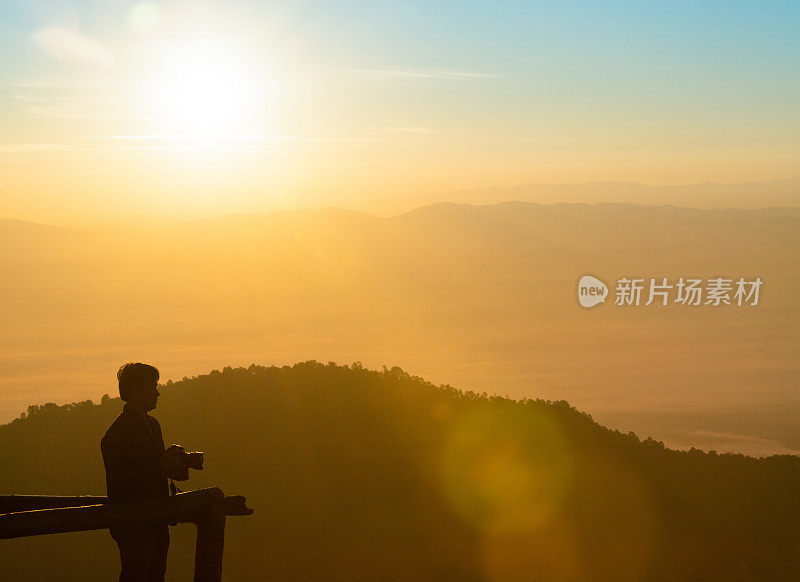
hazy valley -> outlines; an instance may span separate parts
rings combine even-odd
[[[284,211],[269,215],[230,215],[222,218],[166,223],[145,218],[76,229],[0,221],[0,316],[2,418],[8,422],[32,403],[76,401],[116,392],[114,373],[123,360],[153,361],[167,378],[177,379],[227,365],[282,364],[307,359],[363,362],[367,366],[397,365],[437,383],[448,383],[481,392],[567,400],[608,426],[652,436],[671,445],[764,454],[800,450],[800,372],[796,356],[800,347],[800,208],[710,210],[618,204],[540,204],[509,202],[485,206],[438,204],[389,218],[342,210]],[[613,285],[621,277],[761,278],[764,282],[758,306],[613,305]],[[611,286],[612,300],[589,311],[579,307],[576,297],[576,280],[590,272]]]

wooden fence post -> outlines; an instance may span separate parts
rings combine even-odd
[[[204,513],[197,522],[197,529],[194,582],[221,582],[222,563],[226,517],[221,507],[215,506]]]

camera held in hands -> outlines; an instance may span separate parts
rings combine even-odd
[[[167,475],[175,480],[182,481],[188,480],[189,476],[189,468],[199,470],[203,470],[204,452],[186,452],[182,446],[173,443],[164,453],[162,463],[165,468]]]
[[[182,451],[182,458],[189,468],[197,470],[203,470],[204,452],[188,452]]]

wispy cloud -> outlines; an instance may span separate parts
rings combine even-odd
[[[68,29],[54,26],[48,26],[37,29],[32,36],[35,43],[57,60],[65,62],[80,63],[86,63],[104,68],[112,68],[114,61],[113,53],[101,43]]]
[[[439,130],[420,126],[374,126],[369,129],[389,132],[427,135],[439,133]]]
[[[142,116],[119,114],[111,112],[105,113],[96,111],[81,104],[82,105],[72,107],[64,105],[60,106],[34,107],[29,107],[25,109],[25,114],[30,117],[60,119],[96,119],[119,120],[144,120],[149,121],[161,119],[153,116]]]
[[[250,150],[288,148],[351,148],[402,147],[407,144],[398,140],[367,138],[329,137],[302,137],[281,135],[267,136],[233,136],[170,134],[133,134],[129,135],[89,136],[74,139],[62,144],[48,143],[0,144],[0,154],[28,154],[55,151],[161,151]]]
[[[409,80],[420,79],[440,79],[444,80],[473,79],[484,79],[499,78],[500,76],[495,74],[478,71],[446,69],[407,69],[385,68],[340,68],[335,70],[341,73],[364,78],[383,79]]]
[[[69,147],[64,145],[49,143],[20,143],[16,144],[0,144],[0,154],[15,154],[36,153],[53,151],[69,149]]]
[[[158,133],[160,134],[141,134],[98,136],[88,136],[78,139],[87,141],[110,142],[120,142],[117,146],[87,146],[78,149],[106,149],[110,147],[117,149],[264,149],[294,147],[304,148],[333,147],[372,147],[384,145],[400,145],[396,140],[369,138],[294,136],[287,135],[249,136],[203,134]]]
[[[96,119],[153,120],[155,116],[141,115],[132,115],[126,112],[139,110],[142,100],[140,96],[133,94],[125,88],[112,85],[52,85],[31,83],[11,85],[18,89],[9,95],[10,99],[22,105],[20,115],[41,118],[66,119],[76,118],[83,119]]]
[[[0,80],[0,85],[20,90],[34,90],[52,92],[89,91],[95,91],[108,86],[108,82],[101,83],[79,82],[69,78],[49,79],[32,79],[4,78]],[[116,86],[130,89],[132,85],[117,83]]]
[[[114,104],[121,103],[137,103],[141,101],[138,97],[99,96],[93,95],[65,95],[51,96],[40,94],[34,94],[12,93],[11,98],[22,102],[51,102],[56,101],[60,102],[81,103],[90,103],[94,104],[103,103],[110,103]]]

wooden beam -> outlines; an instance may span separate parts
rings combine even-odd
[[[0,514],[34,510],[98,505],[109,503],[106,496],[65,496],[43,495],[0,495]],[[246,507],[246,498],[242,496],[230,496],[226,495],[223,500],[224,513],[229,516],[253,515],[253,510]]]
[[[223,507],[225,503],[222,491],[217,488],[209,488],[168,497],[134,503],[116,504],[105,504],[14,512],[0,515],[0,539],[4,539],[37,535],[101,529],[120,524],[140,525],[158,523],[196,522],[202,518],[204,513],[216,505]]]
[[[107,497],[101,496],[64,496],[42,495],[0,495],[0,514],[42,509],[46,509],[104,504],[108,502]]]
[[[180,522],[193,522],[197,524],[197,533],[194,582],[221,582],[226,515],[251,515],[254,511],[246,506],[246,499],[241,496],[224,496],[219,488],[210,488],[137,503],[109,504],[106,497],[84,496],[75,497],[22,495],[0,496],[0,510],[6,511],[10,508],[16,511],[0,514],[0,539],[4,539],[58,533],[103,529],[115,525],[173,524]]]
[[[246,498],[243,496],[225,496],[221,505],[224,515],[229,516],[238,516],[251,515],[255,512],[253,509],[246,507]]]

